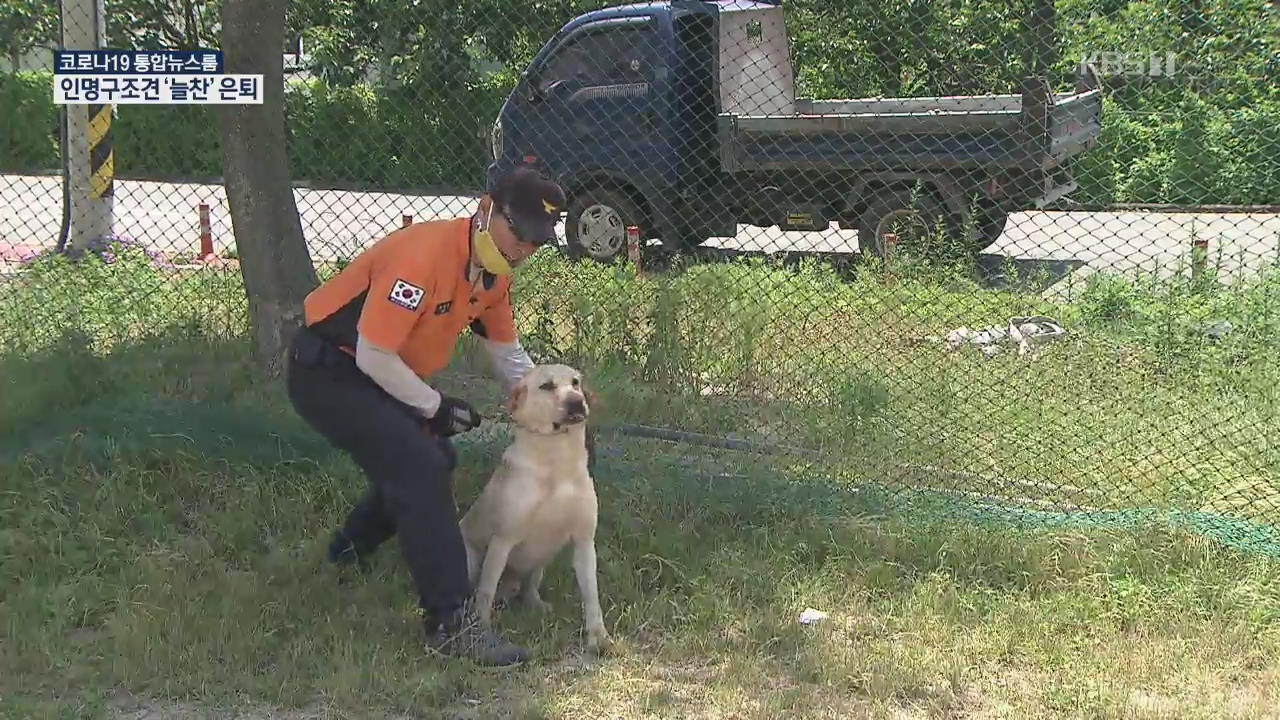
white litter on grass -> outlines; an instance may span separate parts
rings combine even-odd
[[[991,357],[1003,351],[1002,343],[1010,342],[1017,345],[1019,357],[1024,356],[1030,353],[1035,345],[1058,338],[1065,334],[1065,330],[1053,319],[1041,316],[1012,317],[1006,326],[991,326],[979,329],[973,329],[962,327],[952,330],[943,338],[949,351],[956,351],[966,345],[974,345],[987,357]]]
[[[828,613],[811,608],[807,608],[799,615],[799,622],[802,624],[813,624],[829,617]]]

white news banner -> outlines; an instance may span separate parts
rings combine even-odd
[[[74,104],[261,104],[263,100],[263,74],[172,75],[104,74],[59,74],[54,76],[53,97],[55,104],[65,105]]]

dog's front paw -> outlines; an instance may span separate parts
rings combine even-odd
[[[492,593],[480,592],[476,592],[474,606],[476,618],[482,626],[489,627],[492,622],[492,617],[495,599]]]
[[[604,627],[589,628],[587,635],[587,647],[593,651],[600,653],[608,651],[612,647],[613,641]]]

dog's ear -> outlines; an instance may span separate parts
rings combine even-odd
[[[508,399],[508,410],[513,413],[517,411],[524,399],[527,389],[525,383],[518,383],[512,390]]]

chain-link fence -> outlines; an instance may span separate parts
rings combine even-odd
[[[1262,547],[1280,516],[1280,465],[1275,408],[1280,361],[1280,9],[1259,0],[1050,0],[869,3],[826,0],[675,2],[613,7],[580,0],[525,4],[293,0],[284,54],[288,152],[305,239],[322,278],[400,224],[470,215],[492,169],[530,162],[558,176],[570,194],[559,252],[544,249],[519,271],[515,296],[523,341],[535,357],[580,365],[606,397],[603,450],[619,460],[666,458],[683,473],[728,484],[754,474],[840,484],[877,509],[947,510],[1045,521],[1179,521]],[[174,325],[245,338],[249,319],[225,195],[216,106],[53,106],[50,51],[69,36],[92,41],[94,2],[8,3],[13,24],[0,105],[0,319],[9,352],[33,349],[77,328],[106,346]],[[218,2],[109,0],[98,22],[107,48],[220,47]],[[67,153],[92,157],[87,175],[63,178]],[[476,370],[464,356],[455,372]]]

